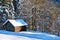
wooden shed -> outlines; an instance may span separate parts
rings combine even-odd
[[[27,30],[27,26],[28,24],[22,19],[18,19],[12,20],[14,19],[8,19],[3,25],[3,29],[9,31],[17,32],[22,31],[26,31]]]

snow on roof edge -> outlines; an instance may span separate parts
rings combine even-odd
[[[9,20],[8,18],[7,21],[2,24],[5,25]]]
[[[24,25],[17,22],[14,21],[16,20],[10,19],[6,19],[8,20],[4,23],[2,24],[5,25],[8,21],[14,26],[18,26],[16,25],[21,26],[27,26],[28,25],[24,20],[25,24]],[[13,24],[13,20],[15,24],[16,22],[16,24],[17,25]]]

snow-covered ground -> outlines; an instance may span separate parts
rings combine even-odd
[[[2,30],[0,30],[0,40],[60,40],[60,37],[53,35],[48,34],[39,32],[10,32]]]

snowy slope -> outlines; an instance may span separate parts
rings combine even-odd
[[[2,30],[0,30],[0,40],[60,40],[60,37],[53,35],[48,34],[39,32],[10,32]]]
[[[31,38],[19,36],[8,35],[0,34],[0,40],[38,40],[40,39]]]

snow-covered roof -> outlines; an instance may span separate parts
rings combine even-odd
[[[4,25],[9,21],[12,25],[16,27],[17,26],[24,26],[28,25],[23,19],[19,19],[11,20],[13,19],[9,19],[2,25]]]

